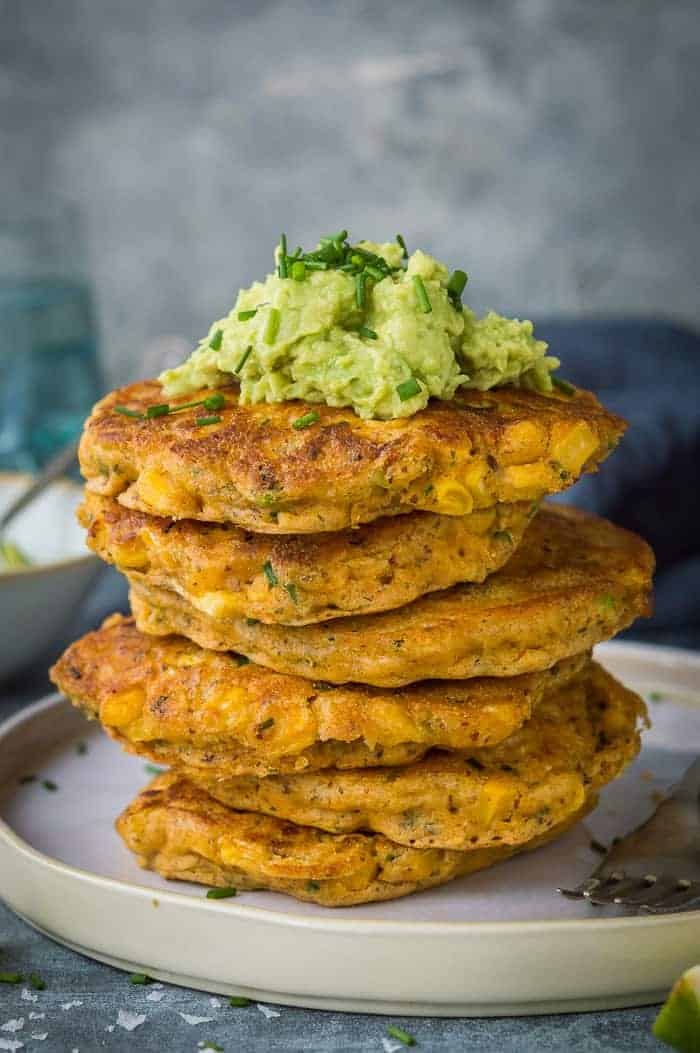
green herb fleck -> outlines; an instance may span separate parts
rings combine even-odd
[[[24,978],[22,974],[14,972],[0,972],[0,983],[11,984],[18,984],[22,982]]]
[[[366,277],[363,271],[355,275],[355,299],[357,307],[361,309],[365,308],[366,298]]]
[[[207,397],[201,402],[205,409],[212,411],[223,409],[226,403],[225,396],[220,393],[216,393]]]
[[[144,770],[149,774],[156,775],[163,774],[166,769],[149,763],[144,765]]]
[[[562,378],[556,376],[552,376],[551,379],[553,386],[567,396],[573,396],[576,392],[575,386]]]
[[[279,585],[279,580],[270,560],[267,560],[263,566],[263,571],[270,588]]]
[[[296,281],[301,282],[305,280],[306,274],[306,264],[300,260],[296,260],[291,267],[291,277]]]
[[[397,234],[395,239],[398,244],[402,250],[402,257],[404,260],[408,259],[408,253],[404,238],[401,234]]]
[[[495,540],[503,541],[509,544],[513,544],[513,538],[509,531],[503,530],[499,530],[494,532],[493,536]]]
[[[50,779],[42,779],[42,785],[44,789],[50,792],[54,792],[58,790],[58,785]]]
[[[412,280],[416,294],[416,298],[419,309],[424,313],[431,313],[432,307],[429,297],[422,279],[419,275],[413,275]]]
[[[310,892],[318,892],[321,887],[319,883],[310,879],[306,884],[306,890]]]
[[[406,401],[413,397],[421,393],[421,386],[414,376],[404,381],[398,385],[397,384],[396,390],[401,401]]]
[[[259,619],[248,617],[245,618],[246,625],[251,626],[251,627],[260,624]]]
[[[234,654],[233,657],[237,665],[240,667],[247,666],[245,665],[250,664],[250,660],[247,656],[239,654]]]
[[[30,986],[35,990],[42,991],[46,989],[46,983],[38,973],[32,972],[28,977]]]
[[[416,1042],[415,1038],[408,1032],[398,1027],[392,1025],[387,1028],[387,1034],[396,1039],[406,1046],[414,1046]]]
[[[615,599],[611,594],[605,594],[600,596],[598,601],[600,606],[605,609],[614,610],[616,609],[616,603]]]
[[[148,420],[167,415],[172,411],[168,403],[163,404],[158,404],[148,407],[145,415]]]
[[[365,326],[360,326],[358,331],[359,335],[366,339],[374,340],[378,340],[378,334],[373,330]]]
[[[285,583],[284,587],[293,603],[296,605],[298,604],[298,594],[296,585],[293,583]]]
[[[223,336],[223,330],[219,327],[209,341],[209,347],[213,350],[217,351],[221,349]]]
[[[316,411],[311,411],[292,421],[292,427],[297,430],[302,430],[316,423],[320,420],[320,414]]]
[[[280,237],[278,260],[278,276],[281,278],[288,278],[287,257],[287,241],[286,236],[283,232]]]
[[[237,889],[230,887],[225,887],[221,888],[213,888],[208,890],[206,894],[206,898],[215,900],[235,897],[237,894]]]
[[[251,1000],[245,997],[241,996],[233,996],[229,998],[229,1005],[234,1008],[251,1006],[252,1002]]]
[[[114,412],[115,412],[121,415],[135,419],[144,419],[144,414],[138,411],[132,410],[127,407],[119,405],[114,407]]]
[[[262,732],[268,730],[273,726],[275,722],[274,718],[270,717],[265,720],[259,724],[257,728],[258,732]]]
[[[244,352],[234,369],[234,373],[238,374],[244,366],[253,350],[252,345],[249,345]]]
[[[198,427],[211,425],[219,423],[222,421],[222,417],[219,415],[212,415],[196,418],[195,423]]]
[[[3,538],[0,542],[0,564],[4,564],[7,569],[17,569],[31,565],[31,561],[18,545],[11,541]]]
[[[655,702],[660,702],[664,700],[664,696],[661,692],[657,691],[653,691],[649,693],[649,697],[650,701]]]
[[[263,335],[263,341],[269,345],[274,345],[279,330],[281,319],[281,313],[276,307],[270,307]]]
[[[456,310],[461,311],[462,307],[461,297],[468,280],[467,274],[462,270],[457,269],[451,274],[446,287],[448,296],[453,306]]]
[[[257,313],[257,308],[255,309],[251,309],[239,311],[237,315],[239,321],[246,321],[253,318]]]
[[[147,973],[135,973],[130,975],[129,979],[129,983],[133,985],[147,985],[153,982],[153,980]]]

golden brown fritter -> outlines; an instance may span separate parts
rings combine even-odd
[[[184,776],[229,807],[262,813],[334,833],[347,833],[361,830],[380,833],[395,842],[413,847],[463,850],[522,845],[578,813],[587,798],[618,775],[640,750],[638,724],[646,711],[640,698],[620,685],[597,664],[593,663],[566,687],[544,698],[531,720],[500,745],[463,754],[434,751],[420,761],[405,767],[260,777],[243,776],[221,781],[200,771],[181,771]]]
[[[226,808],[174,773],[157,777],[127,808],[117,820],[117,830],[142,867],[154,870],[166,878],[194,882],[213,887],[234,887],[240,890],[268,889],[330,907],[393,899],[444,883],[506,859],[519,849],[504,847],[463,852],[410,848],[392,843],[380,835],[334,835],[267,816]],[[581,812],[560,827],[522,847],[531,850],[561,834],[596,803],[593,798],[586,802]]]
[[[180,636],[154,637],[141,634],[130,620],[114,614],[100,630],[88,634],[69,648],[50,672],[54,683],[90,718],[99,718],[108,734],[128,750],[160,763],[183,765],[215,778],[309,771],[328,767],[347,768],[405,764],[422,757],[429,748],[464,749],[497,744],[527,721],[544,696],[562,687],[589,662],[586,654],[567,659],[548,671],[512,678],[425,682],[394,691],[355,685],[338,687],[273,672],[232,654],[205,651]]]
[[[594,470],[621,438],[626,423],[602,408],[593,395],[580,389],[572,397],[504,387],[484,393],[461,390],[450,403],[437,400],[412,417],[389,421],[363,420],[350,410],[291,401],[277,404],[238,405],[238,386],[221,389],[227,401],[218,423],[197,427],[201,407],[152,419],[133,419],[114,412],[117,405],[140,413],[164,401],[160,384],[145,380],[112,393],[98,403],[87,422],[80,449],[81,467],[90,491],[117,498],[130,508],[161,516],[227,522],[264,533],[316,533],[343,529],[384,516],[419,510],[459,516],[500,503],[536,500],[569,487],[582,472]],[[310,410],[320,418],[310,426],[299,430],[293,424]],[[172,405],[186,404],[190,397],[173,401]]]
[[[291,536],[254,534],[231,524],[205,524],[191,519],[175,522],[125,508],[113,499],[88,494],[78,516],[88,531],[88,544],[99,556],[143,583],[175,590],[196,609],[214,617],[242,615],[268,623],[301,625],[353,614],[365,614],[400,607],[422,595],[464,581],[481,581],[506,562],[521,539],[534,507],[529,503],[499,505],[457,518],[422,512],[381,519],[357,529],[314,535]]]
[[[155,635],[177,632],[209,649],[240,651],[259,664],[282,672],[339,683],[354,681],[390,688],[429,678],[461,679],[477,676],[511,676],[548,668],[560,659],[589,649],[627,627],[637,616],[649,613],[653,555],[644,540],[604,520],[569,508],[551,506],[535,517],[511,561],[481,584],[459,586],[417,600],[398,610],[301,627],[269,626],[240,617],[211,618],[196,610],[174,593],[132,580],[131,601],[138,628]]]

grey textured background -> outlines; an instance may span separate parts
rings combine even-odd
[[[659,312],[698,323],[700,168],[697,109],[700,96],[700,7],[696,0],[454,0],[345,0],[341,3],[227,0],[0,0],[0,207],[11,205],[18,190],[38,196],[50,188],[76,197],[84,208],[90,261],[98,296],[104,343],[115,378],[143,372],[144,347],[161,334],[180,334],[190,341],[229,306],[236,287],[265,272],[280,229],[307,244],[320,232],[346,224],[356,236],[404,235],[472,273],[471,302],[516,314]]]

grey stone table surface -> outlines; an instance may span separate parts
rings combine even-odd
[[[93,961],[63,947],[35,931],[0,903],[0,970],[39,975],[47,986],[38,992],[27,983],[0,986],[0,1050],[51,1053],[92,1053],[96,1051],[151,1051],[159,1053],[195,1053],[206,1048],[232,1051],[372,1051],[387,1053],[404,1048],[387,1035],[387,1026],[401,1026],[415,1037],[417,1051],[469,1050],[475,1053],[555,1053],[645,1053],[664,1049],[651,1035],[651,1025],[657,1011],[655,1007],[597,1013],[490,1019],[393,1018],[306,1010],[275,1006],[230,1007],[226,998],[169,985],[133,986],[124,972]],[[127,606],[124,589],[114,573],[107,571],[86,608],[73,625],[66,626],[65,638],[26,675],[0,688],[0,719],[6,718],[50,689],[45,671],[60,645],[96,623],[108,611]]]

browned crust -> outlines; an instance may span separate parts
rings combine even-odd
[[[157,637],[140,634],[132,620],[114,614],[103,627],[72,644],[51,670],[52,681],[90,718],[100,719],[107,733],[128,750],[160,763],[184,765],[216,778],[318,770],[328,767],[349,768],[408,763],[421,757],[430,748],[466,749],[494,745],[510,735],[528,719],[544,697],[559,689],[586,666],[588,655],[577,655],[544,672],[512,678],[422,682],[393,692],[356,684],[336,687],[274,672],[254,664],[240,665],[241,658],[224,652],[204,651],[180,636]]]
[[[240,651],[256,662],[278,671],[338,683],[354,681],[391,688],[427,678],[458,679],[480,676],[512,676],[547,668],[561,659],[586,650],[626,628],[637,617],[650,613],[650,590],[654,563],[652,551],[641,538],[602,519],[568,508],[552,506],[537,514],[515,554],[506,566],[479,585],[463,585],[424,597],[394,612],[340,619],[328,624],[293,627],[252,624],[244,618],[214,619],[199,613],[173,592],[132,581],[131,602],[139,629],[157,636],[177,632],[210,649]]]
[[[125,508],[115,500],[88,493],[78,516],[88,531],[88,544],[100,557],[148,585],[171,589],[205,612],[222,609],[269,623],[303,625],[355,614],[367,614],[400,607],[422,595],[465,581],[482,581],[506,562],[520,541],[533,509],[529,502],[496,506],[460,517],[421,513],[383,518],[360,528],[315,535],[283,535],[255,534],[230,524],[206,524],[193,520],[174,521]],[[273,585],[265,573],[266,566],[274,573]]]
[[[272,890],[330,907],[348,906],[374,901],[389,900],[438,885],[504,860],[518,850],[506,847],[461,853],[434,849],[416,849],[394,844],[378,834],[333,835],[259,814],[230,810],[173,773],[157,777],[124,811],[117,821],[117,831],[143,867],[156,871],[166,878],[200,883],[209,886]],[[591,798],[580,812],[565,824],[524,847],[531,850],[565,831],[596,803]]]
[[[141,381],[110,394],[97,404],[86,424],[80,448],[81,467],[90,491],[117,498],[128,507],[169,517],[231,522],[264,533],[307,533],[338,530],[383,516],[418,510],[451,512],[440,491],[441,484],[453,482],[465,490],[458,514],[504,502],[539,499],[570,486],[581,470],[593,471],[620,439],[626,423],[600,405],[592,394],[581,390],[571,397],[506,388],[486,392],[462,391],[451,402],[432,401],[426,409],[406,420],[364,421],[350,410],[288,402],[276,404],[238,405],[238,387],[223,388],[228,404],[220,413],[221,422],[207,427],[196,427],[197,410],[150,420],[134,420],[113,412],[117,404],[142,412],[165,399],[157,381]],[[320,415],[317,425],[297,431],[291,424],[311,409]],[[585,430],[587,453],[581,465],[570,448]]]
[[[493,747],[461,754],[432,750],[425,758],[406,767],[324,772],[259,778],[247,776],[221,780],[199,771],[181,773],[227,806],[261,813],[335,833],[350,833],[362,830],[380,833],[395,842],[413,847],[464,850],[523,845],[578,812],[587,798],[618,775],[638,753],[640,747],[639,724],[647,718],[643,701],[616,681],[594,662],[581,675],[543,700],[530,720],[507,740]]]

